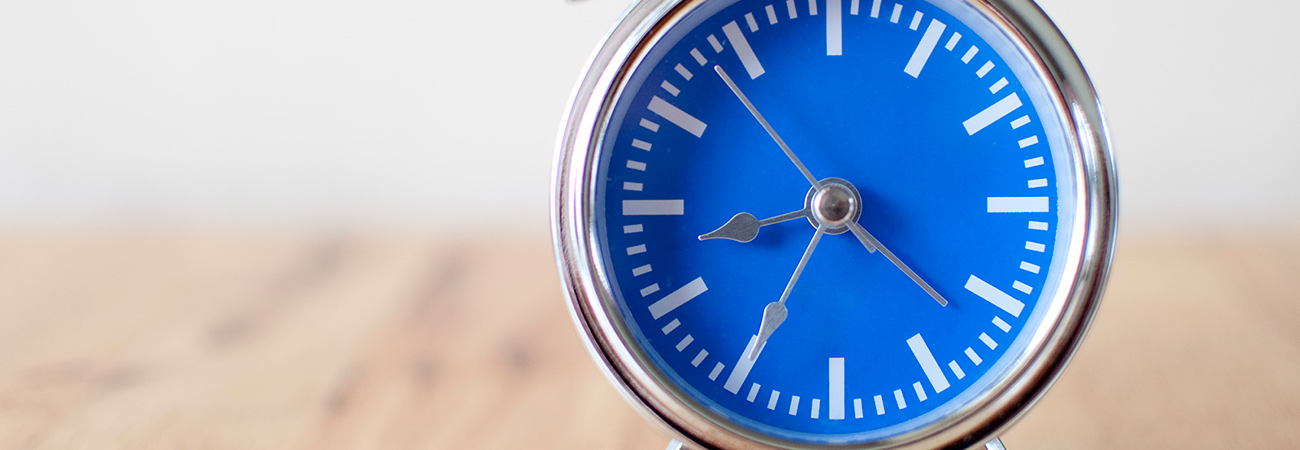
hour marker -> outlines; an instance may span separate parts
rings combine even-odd
[[[995,94],[999,92],[1003,88],[1008,85],[1008,81],[1004,78],[1001,78],[996,82],[989,88],[990,92]]]
[[[973,135],[993,123],[1001,119],[1011,112],[1023,105],[1017,94],[1013,93],[997,102],[963,122],[965,128],[969,135]]]
[[[1019,144],[1020,148],[1025,148],[1038,143],[1039,141],[1037,135],[1026,138],[1021,140],[1020,139]]]
[[[884,406],[883,403],[883,399],[881,395],[874,395],[874,403],[877,415],[881,415],[885,414]]]
[[[1036,274],[1038,274],[1040,270],[1039,266],[1031,263],[1022,261],[1020,265],[1020,269]]]
[[[797,415],[798,405],[800,400],[800,396],[791,396],[791,400],[790,407],[788,413],[790,415]]]
[[[647,167],[646,163],[632,160],[628,160],[626,166],[630,169],[641,171],[645,171]]]
[[[1024,307],[1023,303],[972,274],[968,280],[964,288],[984,299],[995,306],[1005,311],[1015,317],[1019,317]]]
[[[751,388],[747,397],[747,401],[752,403],[755,399],[760,390],[760,385],[757,383],[753,383]]]
[[[708,351],[702,349],[691,362],[692,366],[697,367],[705,360],[708,354]]]
[[[1012,129],[1017,129],[1030,122],[1030,118],[1027,116],[1023,116],[1011,122]]]
[[[818,13],[817,0],[808,0],[810,12],[810,15],[818,15]]]
[[[890,19],[890,23],[898,23],[901,16],[902,9],[902,5],[895,3]]]
[[[994,63],[990,61],[984,64],[980,69],[978,69],[976,73],[979,78],[983,78],[989,71],[994,68]]]
[[[633,139],[632,143],[631,145],[636,148],[648,151],[650,151],[652,146],[650,143],[637,139]]]
[[[707,38],[711,46],[717,53],[720,53],[724,50],[718,39],[713,35],[709,35]]]
[[[746,13],[745,17],[748,26],[751,32],[758,32],[758,25],[753,16],[752,13]]]
[[[1043,253],[1041,252],[1045,252],[1045,245],[1043,244],[1030,241],[1027,241],[1025,247],[1028,250]]]
[[[829,358],[829,387],[828,404],[829,412],[828,417],[832,420],[840,420],[844,419],[845,364],[845,358]]]
[[[860,398],[854,398],[854,410],[855,418],[860,419],[864,417],[862,407],[862,402]]]
[[[623,215],[628,216],[653,215],[680,215],[684,214],[684,200],[623,200]],[[631,183],[629,182],[625,184],[625,189],[630,190],[641,191],[641,183]]]
[[[1049,212],[1049,197],[987,197],[987,211],[990,213],[1026,213]]]
[[[762,355],[762,347],[752,359],[748,356],[754,351],[753,347],[757,344],[757,336],[752,336],[744,351],[741,355],[724,385],[724,389],[736,394],[743,384],[758,357]]]
[[[686,335],[676,346],[676,348],[679,352],[684,350],[686,348],[692,343],[694,339],[691,335]]]
[[[663,215],[684,215],[684,200],[623,200],[623,215],[628,216]]]
[[[1025,168],[1031,168],[1043,165],[1044,161],[1043,157],[1037,157],[1029,159],[1024,161]]]
[[[657,283],[651,285],[644,288],[640,291],[642,297],[645,297],[659,291],[659,287]]]
[[[945,391],[950,385],[920,333],[907,340],[907,343],[918,363],[934,388],[936,393]]]
[[[897,405],[900,410],[905,409],[907,405],[901,389],[897,389],[893,391],[895,400]]]
[[[859,5],[860,1],[858,0],[852,0],[851,3],[850,10],[850,14],[853,15],[858,15],[859,11]]]
[[[1028,188],[1037,188],[1046,187],[1048,184],[1047,179],[1033,179],[1028,181]]]
[[[646,246],[643,244],[634,246],[627,248],[627,253],[629,256],[644,253],[646,250]]]
[[[1004,332],[1009,332],[1011,327],[1008,323],[1004,321],[999,317],[996,316],[992,319],[992,323]]]
[[[923,18],[923,12],[917,11],[908,27],[912,30],[918,30],[920,24]]]
[[[628,182],[624,182],[624,187],[623,185],[624,190],[631,191],[636,191],[638,192],[643,190],[643,186],[642,183]]]
[[[1028,224],[1028,228],[1034,230],[1040,230],[1044,231],[1048,229],[1048,225],[1046,222],[1030,221]]]
[[[778,22],[776,14],[773,5],[769,5],[765,8],[767,15],[770,24],[774,25]]]
[[[982,363],[982,359],[974,351],[974,350],[968,347],[965,351],[966,356],[977,366]]]
[[[628,225],[624,226],[624,234],[631,234],[643,232],[643,225],[639,224],[634,225]]]
[[[1013,284],[1013,288],[1026,294],[1031,294],[1033,289],[1032,287],[1026,284],[1016,280]]]
[[[818,419],[820,412],[820,399],[813,399],[810,406],[811,412],[810,417],[813,419]]]
[[[874,18],[878,18],[881,5],[881,0],[873,0],[872,6],[870,14],[870,17]]]
[[[634,276],[640,276],[652,272],[652,265],[648,264],[635,268],[634,268],[632,272]]]
[[[685,68],[682,64],[676,64],[675,69],[685,80],[689,81],[694,75]]]
[[[931,55],[936,45],[946,28],[946,25],[934,19],[932,19],[919,43],[905,67],[904,72],[916,78],[918,77],[921,71]]]
[[[753,51],[736,22],[733,21],[723,26],[724,33],[731,43],[733,48],[747,71],[752,80],[756,78],[764,73],[765,71]]]
[[[693,281],[679,288],[653,304],[648,306],[653,318],[657,319],[677,308],[708,290],[702,278],[698,278]]]
[[[707,126],[707,125],[689,114],[663,100],[657,96],[653,96],[648,109],[682,129],[689,132],[697,137],[701,137]]]
[[[956,361],[951,361],[948,365],[953,372],[957,379],[964,379],[965,375],[964,371],[961,368]]]
[[[920,401],[924,401],[927,400],[927,395],[921,383],[919,382],[914,382],[913,387]]]
[[[978,47],[972,46],[963,56],[961,59],[963,63],[969,63],[972,59],[978,52]]]
[[[948,41],[945,46],[946,50],[952,51],[956,46],[960,39],[962,35],[958,32],[954,32],[952,36]]]
[[[698,49],[693,48],[690,53],[697,63],[702,66],[706,64],[707,60]]]
[[[767,408],[774,411],[779,399],[779,391],[773,390],[768,403]]]
[[[841,0],[827,0],[827,12],[826,16],[827,22],[827,55],[842,55],[842,7]]]
[[[721,372],[725,367],[724,363],[717,363],[709,375],[709,380],[716,380]]]
[[[796,10],[795,1],[793,0],[787,0],[787,6],[789,18],[793,19],[797,18],[797,14]]]
[[[662,328],[662,333],[666,335],[669,334],[677,328],[680,324],[679,319],[674,319],[668,324]]]
[[[980,333],[979,339],[991,350],[997,349],[997,343],[990,337],[985,333]]]
[[[677,96],[680,94],[680,90],[668,81],[661,82],[661,87],[672,96]]]
[[[657,132],[659,128],[659,125],[646,119],[640,119],[640,126],[649,130],[652,132]]]

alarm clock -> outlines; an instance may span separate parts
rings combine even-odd
[[[1116,180],[1104,119],[1090,80],[1067,42],[1038,6],[1027,0],[641,0],[632,5],[594,53],[571,98],[556,148],[551,209],[555,252],[573,316],[593,355],[631,404],[688,447],[729,449],[968,448],[990,442],[1044,394],[1077,349],[1096,310],[1108,273],[1116,224]]]

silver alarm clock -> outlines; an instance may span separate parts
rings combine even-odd
[[[756,449],[962,449],[989,444],[1047,390],[1078,347],[1098,304],[1107,276],[1116,226],[1116,181],[1105,123],[1094,90],[1078,58],[1038,6],[1027,0],[642,0],[632,5],[597,50],[574,92],[556,150],[552,198],[553,238],[573,315],[597,361],[636,408],[689,448]]]

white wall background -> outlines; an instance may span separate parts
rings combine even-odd
[[[551,151],[565,99],[587,55],[626,5],[625,0],[592,0],[572,5],[559,0],[457,1],[435,0],[45,0],[0,2],[0,229],[128,227],[252,227],[545,228]],[[1041,4],[1068,36],[1092,74],[1108,112],[1121,174],[1123,217],[1128,227],[1188,229],[1289,226],[1300,221],[1300,145],[1294,137],[1300,123],[1300,35],[1294,28],[1300,2],[1266,1],[1042,0]]]

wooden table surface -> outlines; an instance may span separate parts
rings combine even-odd
[[[0,237],[0,449],[661,449],[667,440],[626,405],[589,358],[568,316],[545,234],[510,239],[455,236],[406,237],[353,234],[296,238],[293,234],[179,233],[99,236],[28,235]],[[1087,342],[1059,383],[1031,413],[1003,437],[1013,449],[1300,448],[1300,235],[1219,235],[1179,238],[1122,235],[1108,294]]]

